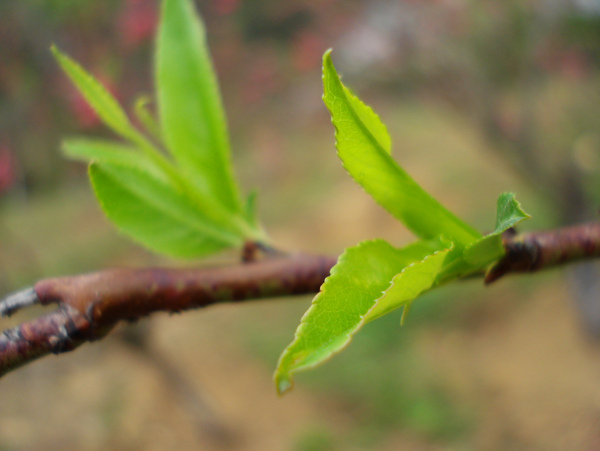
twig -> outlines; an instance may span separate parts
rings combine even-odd
[[[485,275],[485,283],[489,284],[510,273],[534,272],[564,264],[581,260],[600,257],[600,223],[589,223],[548,231],[523,233],[518,235],[506,236],[504,242],[506,252],[505,256],[491,267]]]
[[[101,339],[120,321],[134,321],[157,311],[175,312],[207,306],[220,302],[237,301],[301,294],[316,293],[336,261],[334,257],[299,254],[258,261],[235,266],[199,269],[116,269],[76,276],[48,279],[37,282],[33,288],[25,290],[0,301],[0,312],[7,316],[22,308],[35,304],[47,305],[58,304],[58,310],[5,331],[0,336],[0,376],[49,353],[57,354],[73,350],[85,342]]]
[[[233,266],[199,269],[116,269],[83,275],[42,280],[32,287],[0,300],[0,313],[6,317],[20,309],[35,304],[58,304],[58,310],[5,331],[0,336],[0,376],[49,353],[57,354],[73,350],[85,342],[101,339],[120,321],[134,321],[157,311],[178,312],[228,301],[245,301],[270,297],[316,293],[336,261],[334,257],[301,254],[293,255],[275,253],[266,259],[256,261],[253,253],[248,263]],[[507,235],[503,238],[507,254],[485,273],[485,282],[490,283],[510,273],[532,272],[583,259],[600,257],[600,222],[549,231]]]

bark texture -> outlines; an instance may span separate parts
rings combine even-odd
[[[56,311],[3,332],[0,336],[0,376],[49,353],[57,354],[73,350],[85,342],[101,339],[120,321],[134,321],[157,311],[176,312],[208,306],[219,302],[252,300],[280,296],[316,293],[336,261],[333,257],[298,254],[218,268],[180,269],[149,268],[145,269],[115,269],[77,276],[47,279],[37,282],[23,303],[22,308],[37,302],[43,305],[58,304]],[[6,317],[18,310],[20,306],[11,301],[0,306],[0,310]]]

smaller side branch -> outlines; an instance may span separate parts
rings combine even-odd
[[[39,303],[40,301],[37,294],[33,288],[28,288],[12,294],[5,298],[0,304],[0,316],[5,317],[9,317],[17,311],[19,310]]]
[[[534,272],[585,259],[600,257],[600,223],[589,223],[548,231],[504,235],[504,246],[506,250],[506,255],[489,269],[485,276],[485,283],[489,284],[510,273],[521,273]]]
[[[59,310],[0,333],[0,377],[8,372],[47,354],[52,353],[56,354],[72,350],[84,342],[75,337],[82,334],[77,330],[76,315],[72,317],[67,310]],[[82,323],[83,328],[81,332],[85,333],[86,326]]]

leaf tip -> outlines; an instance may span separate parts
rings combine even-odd
[[[325,79],[328,73],[332,71],[335,72],[335,68],[334,66],[331,58],[332,48],[328,48],[323,54],[322,77],[325,81]]]
[[[412,302],[410,302],[405,305],[404,305],[400,323],[401,326],[404,326],[406,322],[408,315],[412,306]]]
[[[57,44],[52,44],[50,47],[50,51],[57,62],[62,65],[63,64],[62,62],[65,58],[65,56],[56,45]]]
[[[278,396],[282,396],[293,388],[293,383],[290,376],[288,372],[283,372],[280,370],[275,371],[274,380],[276,387]]]
[[[50,46],[50,50],[56,61],[62,66],[66,63],[63,62],[71,60],[70,59],[70,58],[55,45],[57,44],[53,44]]]

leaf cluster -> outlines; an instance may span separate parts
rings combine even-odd
[[[239,247],[247,240],[263,242],[267,239],[256,217],[253,195],[244,202],[233,174],[225,117],[202,23],[189,0],[163,0],[155,64],[157,120],[147,108],[148,99],[140,98],[134,108],[137,121],[145,130],[140,131],[109,92],[74,61],[54,47],[52,51],[63,69],[99,116],[123,140],[114,141],[73,138],[64,142],[65,153],[72,158],[90,160],[89,174],[95,193],[107,216],[125,233],[154,251],[175,257],[190,258],[202,256],[231,247]],[[298,326],[294,339],[281,355],[275,375],[277,390],[282,393],[292,387],[292,375],[322,363],[344,348],[364,325],[398,308],[403,308],[402,323],[406,320],[412,304],[420,294],[456,279],[483,272],[504,255],[501,233],[528,217],[511,193],[504,193],[498,199],[495,231],[484,236],[444,207],[415,182],[391,156],[391,140],[386,127],[373,110],[358,99],[342,82],[327,51],[323,58],[323,100],[330,112],[335,131],[337,152],[345,168],[372,198],[415,234],[417,241],[399,249],[380,239],[363,242],[344,251]]]
[[[122,141],[94,140],[83,138],[68,139],[64,144],[65,154],[72,158],[90,161],[89,176],[96,195],[104,211],[120,230],[150,249],[172,257],[191,258],[203,256],[231,247],[239,247],[247,240],[265,241],[266,237],[256,218],[252,199],[243,202],[233,173],[226,122],[218,87],[207,46],[203,24],[188,0],[166,0],[162,2],[161,20],[157,38],[155,65],[157,121],[147,107],[148,99],[140,98],[135,106],[135,114],[145,133],[137,128],[116,100],[102,84],[69,57],[53,46],[52,50],[60,65],[104,123],[121,137]]]
[[[281,355],[275,375],[277,389],[280,394],[291,388],[293,373],[317,366],[344,348],[365,324],[400,307],[404,308],[401,323],[405,321],[415,298],[426,291],[459,278],[482,272],[492,263],[504,255],[501,234],[527,217],[512,193],[504,193],[498,198],[496,227],[493,233],[483,236],[444,207],[417,184],[391,157],[391,141],[385,126],[371,108],[364,104],[343,85],[327,50],[323,58],[324,102],[330,112],[335,131],[336,147],[343,165],[356,182],[382,206],[414,233],[420,240],[402,248],[396,248],[382,240],[367,241],[346,249],[335,266],[297,328],[294,339]]]

